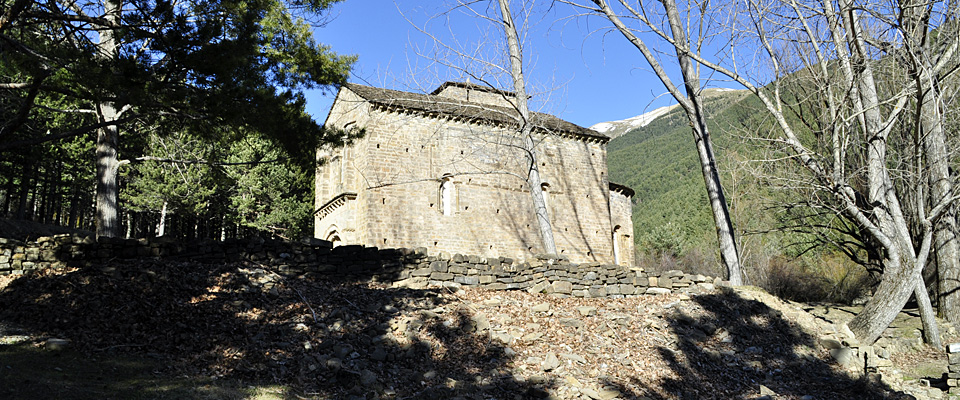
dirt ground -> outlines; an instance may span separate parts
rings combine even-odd
[[[405,289],[369,280],[343,281],[282,276],[254,264],[205,265],[192,262],[137,261],[64,271],[47,271],[16,279],[0,279],[0,398],[187,398],[502,399],[525,398],[580,399],[872,399],[945,398],[941,380],[947,367],[944,352],[914,343],[918,317],[904,312],[883,340],[895,341],[901,348],[880,381],[839,365],[820,341],[856,309],[785,302],[756,288],[727,289],[697,296],[674,294],[617,299],[562,299],[518,291],[496,292],[477,289]]]

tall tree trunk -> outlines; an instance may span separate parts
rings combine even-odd
[[[873,216],[879,229],[888,239],[886,248],[887,252],[882,278],[877,290],[859,314],[849,324],[850,329],[865,343],[873,343],[893,320],[909,299],[910,294],[914,293],[920,306],[929,308],[929,300],[921,278],[924,256],[918,257],[896,190],[890,178],[887,163],[888,130],[884,128],[880,112],[880,103],[871,66],[866,55],[863,34],[858,15],[848,0],[842,0],[841,5],[844,25],[849,33],[847,39],[852,50],[851,59],[860,67],[854,82],[860,102],[861,128],[867,143],[866,153],[867,163],[866,168],[868,189],[867,200],[873,206]],[[933,342],[939,342],[939,332],[931,314],[925,310],[920,314],[924,320],[925,336]]]
[[[949,167],[949,160],[946,145],[946,135],[942,125],[943,117],[939,91],[932,75],[929,63],[921,68],[918,81],[920,104],[920,123],[929,184],[931,188],[932,204],[950,196],[953,190]],[[960,323],[960,239],[958,239],[956,221],[956,207],[950,206],[947,212],[934,223],[934,253],[937,267],[938,309],[940,316],[953,323]]]
[[[631,44],[640,51],[656,75],[684,110],[690,122],[705,184],[714,218],[722,261],[727,270],[730,283],[734,285],[743,285],[744,276],[735,239],[730,215],[720,181],[700,93],[699,72],[691,61],[689,43],[675,0],[662,0],[665,9],[672,36],[672,40],[684,80],[684,92],[680,91],[672,81],[656,55],[647,46],[645,42],[626,26],[605,0],[591,0],[599,8],[595,10],[603,14]],[[630,12],[639,19],[643,16],[638,11],[631,9]]]
[[[920,96],[919,118],[932,203],[946,198],[953,193],[953,183],[950,175],[946,133],[943,127],[942,98],[928,58],[922,54],[925,63],[920,66],[917,76],[918,96]],[[953,323],[960,323],[960,243],[956,223],[956,207],[951,206],[945,214],[935,222],[934,233],[934,251],[937,268],[938,286],[938,309],[940,316]]]
[[[81,227],[78,213],[80,209],[81,193],[81,188],[79,182],[73,182],[73,194],[70,201],[69,209],[69,213],[68,220],[66,226],[73,228],[77,228]]]
[[[543,182],[539,172],[539,167],[536,154],[536,149],[530,117],[522,65],[523,65],[521,48],[517,31],[509,6],[509,0],[499,0],[502,22],[507,40],[511,76],[516,96],[515,106],[520,116],[520,134],[522,141],[522,150],[524,151],[528,167],[527,176],[527,185],[531,196],[537,223],[542,241],[544,252],[550,254],[557,254],[551,222],[547,211],[542,189]]]
[[[4,191],[4,195],[3,200],[0,204],[0,216],[7,216],[9,212],[9,207],[11,198],[16,187],[15,186],[13,169],[11,168],[10,172],[4,177],[7,179]]]
[[[699,72],[691,61],[686,49],[677,48],[676,53],[683,78],[687,97],[692,107],[686,113],[690,122],[705,184],[714,218],[719,247],[722,261],[727,270],[729,283],[736,286],[744,285],[744,276],[734,235],[733,226],[718,171],[700,91]],[[681,18],[674,0],[662,0],[675,43],[679,45],[687,46],[689,42]]]
[[[15,213],[13,218],[23,220],[27,218],[28,200],[36,169],[35,164],[23,165],[18,196],[18,201],[16,213]]]
[[[118,130],[117,126],[108,126],[98,130],[96,150],[96,213],[97,237],[119,237],[118,185],[117,178],[119,162],[117,156]],[[116,111],[112,103],[102,103],[99,107],[103,122],[115,120]]]
[[[116,125],[108,125],[98,130],[96,148],[96,179],[95,212],[97,237],[117,237],[120,233],[120,229],[118,205],[118,182],[117,178],[119,164],[117,156],[119,130]],[[108,29],[100,32],[100,40],[98,45],[99,57],[106,60],[111,60],[117,57],[119,44],[113,30]],[[109,122],[117,120],[118,109],[114,101],[105,101],[98,104],[98,111],[100,122]],[[112,24],[119,22],[120,4],[118,0],[106,0],[104,4],[104,19]]]
[[[166,229],[167,209],[168,204],[165,200],[160,211],[160,218],[157,230],[157,237],[164,237]]]

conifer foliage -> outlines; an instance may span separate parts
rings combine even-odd
[[[355,57],[338,55],[313,40],[312,29],[322,24],[326,10],[338,0],[201,0],[169,1],[117,0],[36,1],[11,0],[0,6],[0,177],[0,215],[96,229],[98,236],[156,234],[163,215],[174,215],[192,236],[224,236],[250,226],[277,234],[302,231],[304,224],[276,214],[295,209],[301,219],[305,206],[264,206],[262,193],[270,184],[286,182],[302,198],[315,147],[324,142],[341,142],[341,132],[328,131],[304,111],[303,89],[328,89],[343,82]],[[270,222],[254,222],[268,214]],[[271,166],[256,165],[267,160]]]

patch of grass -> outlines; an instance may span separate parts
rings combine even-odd
[[[909,368],[904,368],[903,373],[905,379],[919,379],[923,378],[930,379],[938,379],[942,377],[944,373],[947,373],[947,365],[941,360],[934,360],[932,361],[923,361]]]
[[[68,400],[97,399],[255,399],[269,400],[285,398],[283,387],[244,387],[236,383],[194,378],[175,377],[163,372],[166,367],[162,361],[149,358],[120,355],[89,356],[73,350],[48,350],[29,342],[0,345],[0,398],[23,399],[64,399]]]

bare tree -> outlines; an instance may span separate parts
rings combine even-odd
[[[875,69],[890,65],[883,56],[888,49],[907,48],[904,37],[930,34],[930,26],[948,27],[946,16],[912,34],[905,31],[911,24],[898,23],[915,6],[908,4],[861,4],[849,0],[829,1],[770,0],[734,3],[738,7],[725,15],[707,3],[693,4],[687,18],[710,13],[713,19],[729,21],[730,52],[708,58],[675,35],[664,31],[642,11],[637,11],[621,1],[629,16],[658,38],[703,67],[718,72],[754,93],[779,129],[763,141],[792,154],[785,159],[798,164],[808,175],[810,185],[815,188],[820,206],[827,207],[861,231],[882,268],[882,278],[872,298],[849,326],[863,342],[872,343],[897,315],[912,294],[916,296],[924,322],[925,339],[934,344],[940,339],[920,273],[929,258],[936,224],[951,210],[957,199],[956,189],[945,185],[925,204],[918,204],[916,215],[907,215],[908,198],[902,188],[925,184],[924,179],[904,180],[899,177],[896,162],[889,154],[894,145],[890,135],[898,128],[909,132],[911,122],[922,127],[918,152],[927,149],[926,160],[938,154],[930,146],[944,141],[936,136],[937,101],[930,89],[936,86],[933,78],[942,79],[952,71],[958,40],[956,34],[942,35],[937,49],[919,58],[914,51],[910,57],[929,61],[904,80],[886,76],[879,82]],[[815,132],[791,113],[794,105],[815,103],[825,120]],[[952,2],[925,3],[919,20],[930,19],[935,11],[949,17],[956,14]],[[918,99],[920,121],[904,121],[909,100]],[[616,14],[599,7],[590,11],[602,12],[620,32],[628,31]],[[783,82],[806,76],[802,89],[786,92]],[[752,77],[757,65],[768,65],[771,75]],[[736,61],[745,54],[752,55],[750,68],[743,69]],[[674,0],[657,1],[669,10]],[[931,178],[931,182],[943,182],[942,174]],[[759,49],[759,54],[747,54],[753,49]]]
[[[495,48],[497,53],[490,60],[478,51],[468,52],[448,43],[425,27],[414,25],[440,48],[439,52],[452,53],[453,61],[436,54],[422,55],[453,70],[461,72],[472,80],[498,90],[505,79],[512,88],[514,93],[500,92],[513,111],[512,115],[516,119],[515,141],[492,139],[498,145],[505,145],[519,151],[523,158],[522,173],[519,177],[523,179],[532,200],[533,210],[545,253],[556,255],[557,251],[553,230],[542,189],[543,181],[538,160],[538,128],[532,115],[524,69],[525,63],[520,29],[515,21],[515,10],[511,9],[510,0],[474,0],[470,1],[458,0],[443,15],[462,10],[468,16],[488,22],[498,30],[502,30],[502,36],[490,42],[503,45]],[[522,22],[526,23],[533,13],[530,8],[533,2],[525,1],[521,3]],[[504,171],[483,171],[479,170],[466,173],[504,173]],[[506,60],[500,61],[505,54]]]
[[[956,51],[956,41],[951,45],[948,40],[946,48],[931,39],[931,21],[936,21],[934,4],[909,1],[903,7],[900,19],[902,23],[902,45],[898,52],[907,68],[908,77],[914,81],[917,107],[916,126],[917,143],[922,143],[922,153],[930,188],[928,192],[930,199],[943,199],[952,195],[955,177],[951,177],[944,116],[945,104],[939,70],[943,70],[944,66],[937,63],[958,63],[950,54]],[[953,323],[960,323],[960,241],[956,221],[956,207],[952,204],[934,226],[934,252],[936,259],[939,315]],[[942,26],[939,32],[945,36],[951,34],[949,26]],[[923,207],[918,207],[918,212],[923,212]]]
[[[551,223],[548,216],[543,193],[540,189],[543,182],[540,176],[537,160],[535,142],[533,136],[533,126],[531,121],[523,69],[523,58],[517,30],[509,5],[509,0],[498,0],[504,33],[506,38],[510,64],[510,72],[516,97],[515,106],[520,118],[520,135],[522,142],[522,150],[526,156],[528,168],[527,177],[527,184],[531,197],[545,251],[553,254],[557,254]]]
[[[618,14],[606,0],[592,0],[592,4],[576,1],[560,0],[583,10],[606,18],[643,56],[656,75],[683,109],[690,123],[714,220],[721,257],[732,285],[743,285],[745,279],[727,201],[720,181],[716,158],[709,131],[706,112],[704,108],[699,67],[690,56],[700,50],[706,39],[706,26],[702,25],[696,34],[689,35],[675,0],[665,0],[656,2],[662,9],[662,16],[670,30],[667,43],[673,48],[683,82],[684,92],[675,85],[660,60],[636,30],[625,24],[624,19],[635,19],[647,24],[651,23],[647,13],[654,9],[647,4],[641,4],[636,8],[626,1],[619,2],[625,15]],[[653,30],[655,25],[649,25]]]

